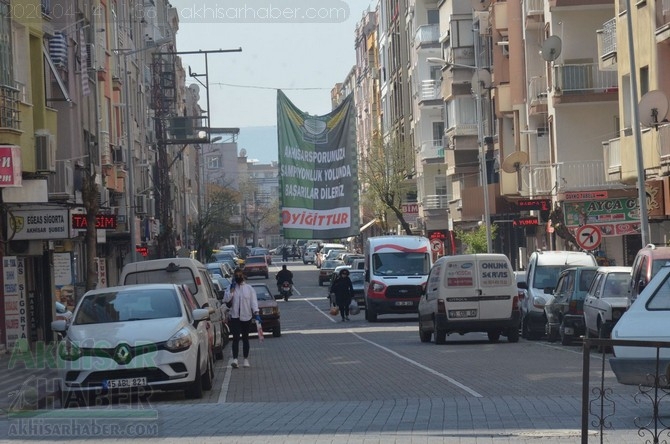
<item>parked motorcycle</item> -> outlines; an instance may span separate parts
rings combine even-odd
[[[288,299],[292,294],[292,286],[288,281],[284,281],[280,287],[280,296],[285,300],[283,301],[288,301]]]

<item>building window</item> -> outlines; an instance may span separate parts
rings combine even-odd
[[[220,160],[218,156],[208,156],[206,160],[206,164],[208,169],[218,169],[221,167],[220,164]]]

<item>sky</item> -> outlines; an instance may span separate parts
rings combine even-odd
[[[245,127],[266,127],[276,125],[276,90],[281,89],[298,108],[311,114],[322,115],[331,111],[330,92],[336,83],[343,81],[355,63],[355,27],[368,9],[374,10],[376,0],[171,0],[181,20],[176,42],[178,51],[233,50],[241,48],[241,52],[212,53],[207,56],[212,127],[236,127],[241,129],[239,141],[240,148],[246,148],[249,157],[265,162],[277,159],[276,138],[268,141],[273,149],[267,149],[261,137],[246,138],[244,132]],[[188,68],[199,74],[205,73],[205,55],[182,55],[187,75],[187,84],[194,83],[194,79],[188,76]],[[201,86],[201,107],[206,108],[204,90]],[[322,19],[309,19],[319,15]]]

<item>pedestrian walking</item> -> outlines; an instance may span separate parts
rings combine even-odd
[[[349,277],[349,269],[342,269],[337,277],[331,285],[330,292],[335,295],[335,300],[330,302],[334,305],[338,307],[342,318],[342,322],[349,321],[349,309],[353,296],[353,292],[354,292],[352,283]]]
[[[245,276],[241,269],[237,268],[234,273],[234,282],[226,292],[223,301],[230,309],[230,314],[229,325],[232,335],[232,348],[233,360],[231,365],[234,369],[239,367],[238,357],[239,353],[239,342],[242,338],[243,367],[251,367],[248,359],[250,350],[249,333],[251,322],[254,317],[256,321],[260,326],[261,321],[256,293],[253,287],[246,283]]]

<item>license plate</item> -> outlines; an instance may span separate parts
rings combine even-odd
[[[138,387],[147,385],[147,381],[146,377],[139,377],[135,378],[116,379],[108,380],[106,384],[108,388],[127,388]]]
[[[449,317],[452,318],[465,318],[476,317],[477,315],[477,311],[476,309],[472,309],[470,310],[449,310]]]
[[[412,306],[413,304],[413,302],[411,301],[396,301],[395,304],[397,306]]]

